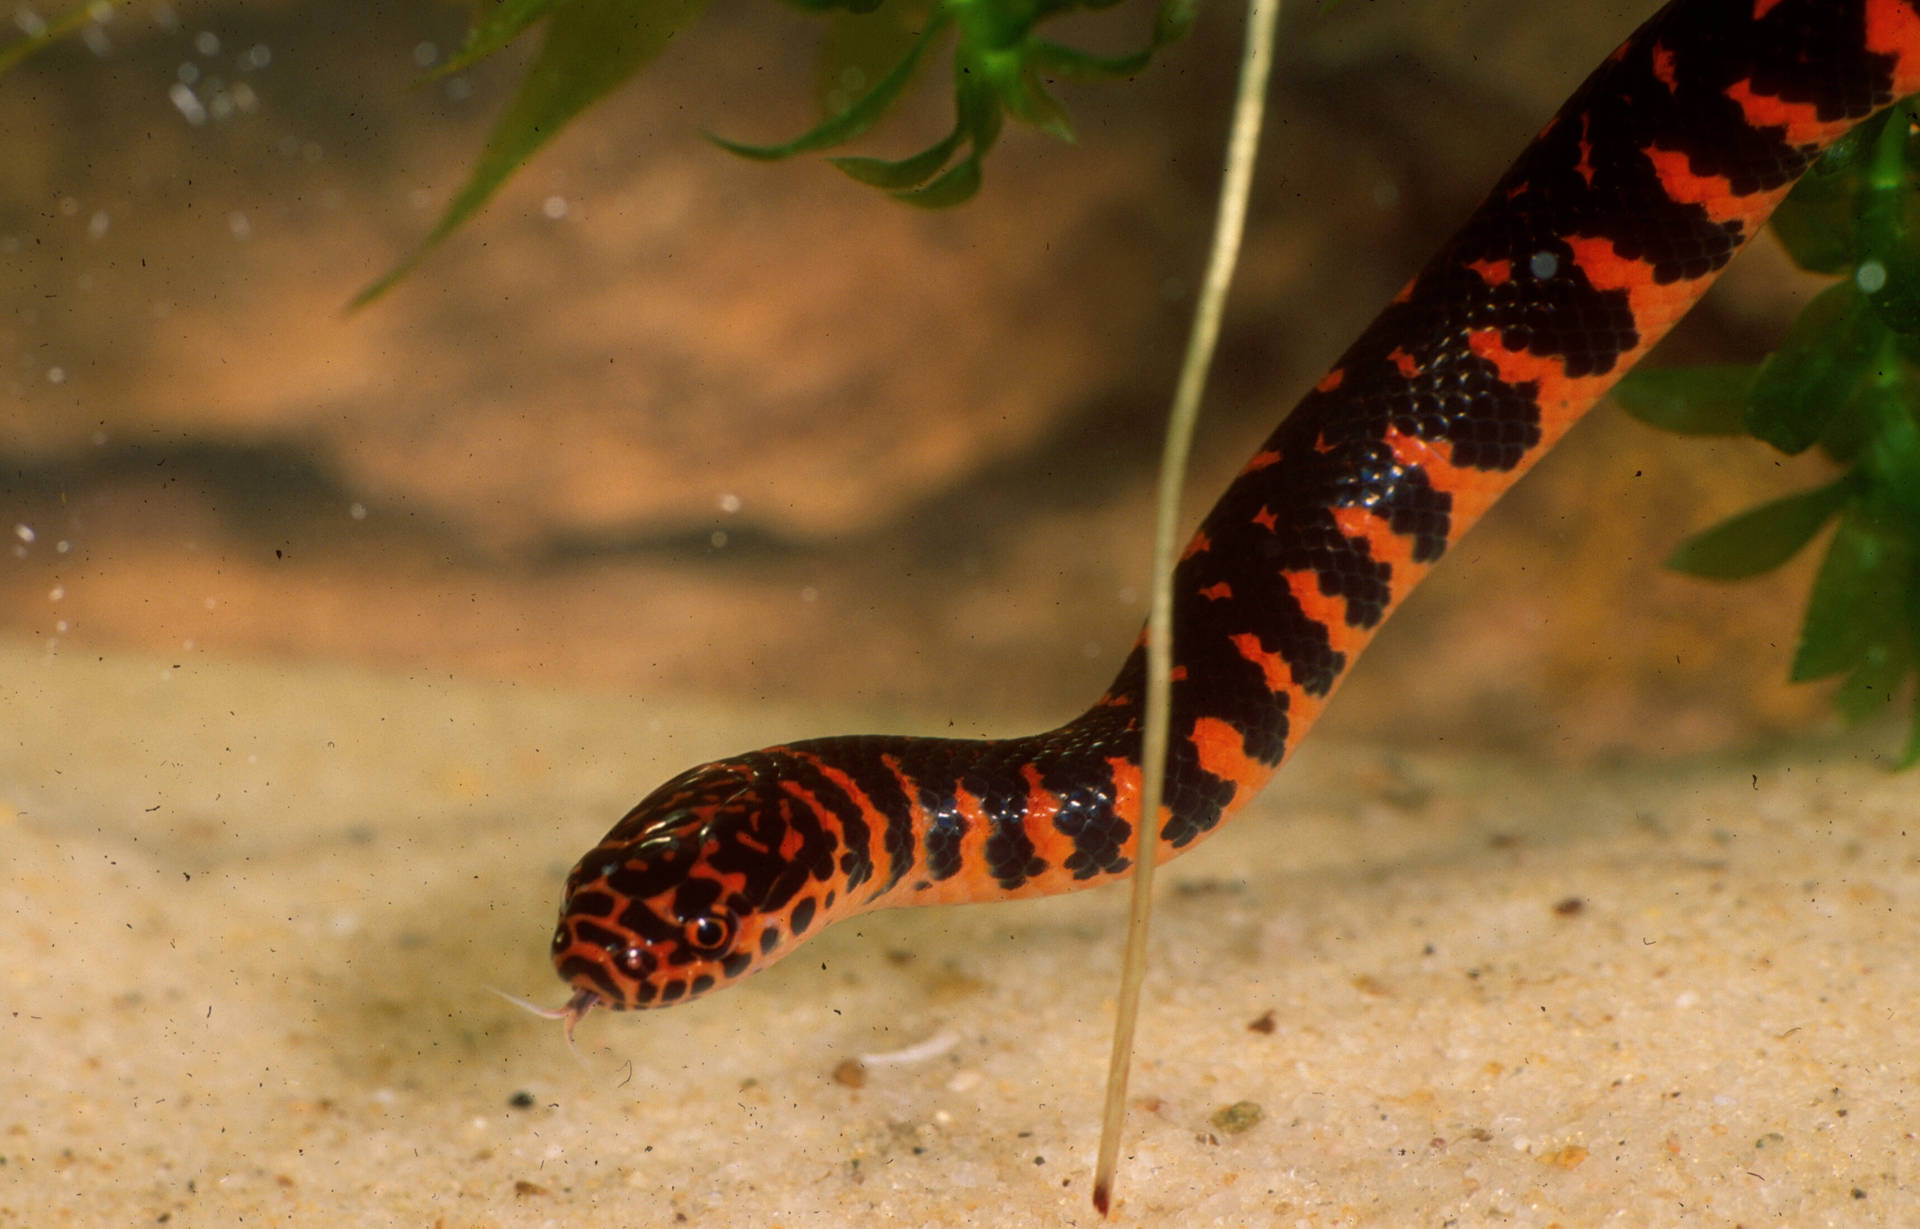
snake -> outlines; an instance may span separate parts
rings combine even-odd
[[[1629,37],[1556,113],[1433,260],[1401,290],[1267,438],[1204,518],[1175,565],[1170,740],[1156,859],[1194,848],[1256,794],[1306,733],[1382,623],[1477,520],[1691,308],[1823,150],[1859,122],[1920,87],[1920,0],[1674,0]],[[723,758],[670,778],[629,811],[570,871],[550,954],[572,995],[561,1009],[568,1033],[589,1011],[654,1008],[687,1002],[772,965],[835,921],[882,908],[1041,897],[1125,878],[1138,857],[1145,664],[1143,635],[1104,694],[1081,715],[1047,732],[995,740],[865,734],[802,740]]]

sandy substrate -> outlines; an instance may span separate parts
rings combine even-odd
[[[13,717],[0,752],[0,916],[6,950],[0,992],[0,1224],[805,1225],[1084,1225],[1123,897],[1111,891],[1029,904],[883,914],[831,932],[780,969],[684,1009],[587,1021],[576,1062],[553,1025],[522,1014],[485,988],[560,1000],[543,952],[559,880],[571,859],[652,782],[694,759],[787,735],[848,727],[846,715],[714,712],[681,702],[311,667],[91,653],[0,641],[0,699]],[[1449,759],[1311,742],[1253,813],[1167,872],[1117,1222],[1154,1225],[1920,1224],[1911,1004],[1920,999],[1920,797],[1851,742],[1782,759],[1730,758],[1658,768],[1542,772],[1523,762]],[[1242,1102],[1259,1120],[1237,1132],[1214,1116]]]

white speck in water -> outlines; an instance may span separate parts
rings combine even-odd
[[[1557,255],[1548,251],[1541,251],[1532,255],[1529,262],[1529,270],[1535,278],[1542,280],[1550,280],[1558,274],[1559,262]]]
[[[356,521],[364,521],[367,516],[367,510],[364,504],[358,502],[354,502],[349,505],[348,512],[350,518]]]
[[[96,210],[90,217],[88,225],[88,234],[91,239],[98,240],[104,237],[108,232],[111,220],[107,210]]]
[[[565,198],[559,195],[551,195],[544,200],[542,207],[542,212],[549,220],[559,220],[565,218],[568,213],[568,203]]]
[[[330,928],[333,934],[338,937],[348,937],[357,933],[360,928],[360,919],[356,913],[342,911],[334,914],[330,919]]]
[[[472,95],[472,86],[469,80],[464,76],[455,76],[447,80],[442,88],[445,97],[454,102],[464,102]]]
[[[742,502],[738,495],[731,493],[727,493],[720,496],[718,503],[721,511],[727,514],[734,514],[739,512],[742,506]]]
[[[1697,992],[1689,990],[1678,995],[1674,1001],[1675,1008],[1683,1010],[1692,1008],[1698,1005],[1701,999]]]
[[[248,217],[243,211],[234,211],[229,213],[227,221],[230,230],[235,239],[243,242],[251,238],[251,225]]]
[[[62,585],[55,585],[49,592],[49,600],[53,602],[58,602],[64,599],[66,591]]]
[[[239,82],[232,87],[228,95],[235,110],[242,113],[251,113],[258,105],[258,96],[246,82]]]
[[[94,447],[104,447],[107,443],[109,439],[108,433],[103,429],[95,429],[90,435],[90,441]]]
[[[111,40],[102,26],[98,23],[105,19],[98,14],[103,10],[110,16],[112,10],[109,5],[102,3],[90,6],[89,15],[93,23],[82,27],[79,36],[83,44],[97,57],[103,58],[111,54],[113,48]]]
[[[1130,586],[1124,586],[1117,592],[1117,599],[1120,604],[1130,606],[1136,603],[1139,599],[1139,595],[1136,589]]]
[[[412,55],[415,65],[421,68],[429,68],[439,61],[439,52],[437,46],[429,41],[423,41],[416,44],[413,50]]]
[[[63,367],[55,366],[48,369],[46,377],[49,383],[57,385],[62,384],[66,381],[67,373]]]
[[[32,544],[36,539],[37,535],[32,527],[23,523],[17,523],[14,528],[14,535],[23,543]]]
[[[43,18],[29,6],[22,5],[15,9],[14,22],[21,32],[30,38],[42,37],[47,29],[47,24]]]
[[[206,122],[207,112],[191,88],[183,83],[177,82],[169,87],[168,98],[190,125],[199,126]]]
[[[221,47],[220,39],[216,34],[210,31],[202,31],[194,37],[194,46],[197,53],[203,56],[210,57],[218,54]]]
[[[805,603],[811,603],[817,601],[820,592],[814,586],[805,586],[800,591],[800,598]]]
[[[728,534],[723,530],[716,530],[710,536],[710,543],[712,548],[717,550],[726,548],[728,540]]]
[[[416,210],[425,211],[433,206],[433,197],[431,191],[425,188],[416,188],[409,191],[407,195],[407,202],[410,207]]]
[[[56,621],[55,630],[57,634],[65,634],[69,629],[69,622],[63,619]]]
[[[56,553],[63,554],[69,553],[71,549],[71,545],[69,541],[63,539],[56,541],[55,548]]]
[[[87,15],[90,21],[99,24],[108,24],[114,16],[114,5],[111,0],[92,0],[87,7]]]
[[[1855,277],[1856,284],[1861,291],[1868,294],[1874,294],[1884,288],[1887,282],[1887,271],[1883,263],[1877,259],[1868,259],[1860,264],[1856,270]]]
[[[179,17],[171,5],[163,1],[154,5],[152,11],[152,18],[156,26],[162,30],[170,31],[179,28]]]
[[[265,43],[257,43],[250,47],[241,57],[240,64],[243,71],[256,71],[264,69],[270,65],[273,55]]]
[[[216,608],[217,604],[217,599],[212,596],[208,596],[203,599],[203,608],[210,612]]]
[[[191,86],[198,82],[201,74],[199,66],[189,60],[180,64],[176,70],[176,78],[182,84]]]
[[[197,646],[196,640],[192,638],[185,638],[182,643],[182,649],[186,652],[191,652],[195,650]]]

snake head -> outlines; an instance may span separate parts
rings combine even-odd
[[[765,752],[701,766],[664,783],[630,812],[571,871],[551,950],[556,968],[576,992],[569,1005],[570,1025],[595,1006],[623,1011],[685,1002],[767,965],[786,953],[834,905],[834,893],[820,885],[832,878],[835,837],[823,830],[811,807],[781,788],[778,771]]]

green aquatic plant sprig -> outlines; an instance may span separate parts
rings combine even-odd
[[[1187,33],[1198,0],[1159,0],[1148,46],[1127,56],[1099,57],[1038,37],[1037,26],[1067,13],[1111,7],[1119,0],[935,0],[929,9],[926,0],[789,0],[794,6],[841,23],[871,23],[873,28],[919,22],[919,29],[888,71],[860,95],[828,109],[826,118],[798,138],[781,144],[755,145],[714,137],[715,142],[740,155],[768,161],[836,147],[861,136],[905,95],[928,48],[953,34],[955,123],[949,134],[906,159],[838,156],[830,161],[848,175],[918,206],[958,205],[979,191],[983,162],[1008,115],[1061,137],[1072,137],[1065,110],[1046,88],[1055,79],[1113,79],[1137,74],[1159,48]],[[498,120],[465,183],[421,242],[390,271],[354,299],[357,307],[383,294],[487,202],[513,172],[584,110],[639,72],[700,17],[707,0],[499,0],[479,5],[464,46],[427,79],[462,71],[543,24],[542,45]]]
[[[1118,0],[938,0],[918,36],[891,69],[868,91],[800,136],[779,144],[750,144],[709,134],[718,145],[744,157],[771,160],[836,147],[861,135],[888,112],[907,90],[925,51],[951,33],[956,37],[953,56],[954,126],[944,137],[914,154],[896,160],[840,155],[829,160],[844,173],[909,203],[929,207],[948,207],[972,198],[982,183],[981,160],[995,143],[1008,116],[1067,141],[1074,137],[1066,111],[1046,86],[1056,79],[1099,80],[1131,77],[1145,68],[1159,48],[1184,36],[1193,24],[1197,0],[1160,0],[1148,44],[1129,55],[1099,56],[1038,37],[1040,23],[1075,11],[1109,8]],[[830,7],[833,0],[795,0],[805,7]]]
[[[1790,672],[1794,682],[1839,678],[1835,704],[1849,720],[1873,716],[1894,701],[1920,664],[1920,192],[1920,142],[1915,139],[1916,100],[1908,100],[1839,141],[1778,209],[1772,226],[1789,254],[1802,268],[1841,279],[1813,299],[1791,326],[1780,349],[1758,365],[1646,371],[1630,376],[1615,393],[1632,414],[1662,429],[1701,435],[1751,434],[1789,456],[1817,447],[1844,470],[1839,477],[1818,487],[1763,504],[1685,540],[1667,562],[1678,571],[1716,580],[1746,578],[1784,564],[1831,524],[1834,529],[1813,585]],[[1920,693],[1916,687],[1909,735],[1897,765],[1920,763]]]

